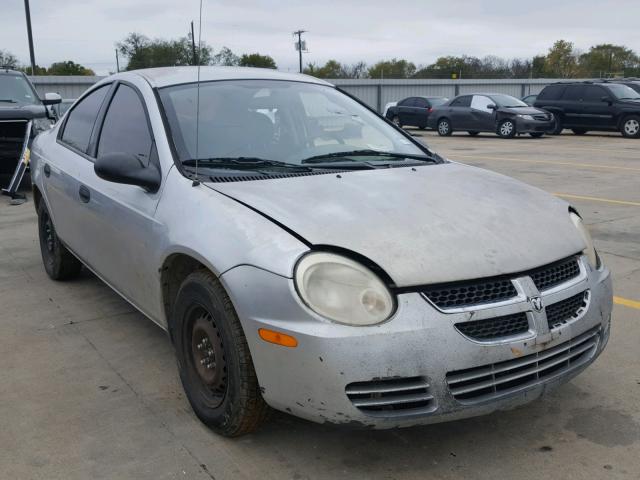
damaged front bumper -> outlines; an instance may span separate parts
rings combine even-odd
[[[525,278],[523,298],[477,309],[460,309],[445,313],[431,304],[419,293],[398,294],[398,309],[390,320],[378,326],[356,327],[335,324],[319,318],[299,302],[291,280],[251,266],[239,266],[225,273],[221,279],[231,296],[244,329],[265,401],[274,408],[314,421],[388,428],[434,423],[480,415],[525,404],[539,397],[550,388],[568,381],[595,360],[607,344],[612,306],[612,290],[609,270],[593,270],[582,256],[580,278],[541,293],[542,301],[548,306],[584,294],[584,303],[574,318],[550,329],[546,327],[545,311],[534,312]],[[525,332],[496,340],[476,340],[464,335],[457,326],[466,321],[510,315],[515,312],[526,313],[530,328]],[[295,349],[263,342],[258,335],[258,328],[267,328],[291,335],[299,341]]]

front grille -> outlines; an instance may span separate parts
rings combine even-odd
[[[0,174],[13,173],[17,165],[23,145],[26,131],[27,121],[0,121]]]
[[[464,336],[479,340],[492,340],[523,333],[529,330],[528,320],[525,312],[481,320],[458,323],[454,325]]]
[[[421,292],[434,304],[440,308],[456,308],[488,303],[493,303],[509,299],[517,296],[517,292],[513,284],[510,279],[491,279],[480,280],[450,284],[435,285],[430,287],[425,287]]]
[[[571,279],[577,277],[580,273],[577,257],[573,256],[534,270],[529,273],[529,274],[537,288],[541,291],[546,290]]]
[[[598,329],[593,329],[575,338],[550,349],[516,359],[447,373],[446,380],[450,391],[453,397],[460,402],[470,404],[498,398],[569,372],[588,362],[596,352],[600,336]]]
[[[434,397],[430,393],[430,385],[424,377],[381,379],[363,382],[357,382],[347,385],[345,390],[348,397],[355,407],[367,415],[376,416],[401,416],[429,412],[435,409]]]
[[[587,290],[578,294],[558,302],[545,307],[548,325],[550,329],[563,324],[570,320],[579,316],[583,309],[587,306],[589,294]]]
[[[550,119],[550,116],[546,114],[536,114],[532,117],[536,120],[546,121]]]

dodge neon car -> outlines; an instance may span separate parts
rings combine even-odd
[[[256,429],[272,408],[314,421],[386,428],[425,424],[489,413],[531,402],[549,388],[568,381],[595,360],[608,342],[612,299],[610,273],[602,263],[579,214],[569,204],[542,191],[496,173],[447,161],[354,99],[316,78],[260,69],[203,67],[199,78],[195,67],[136,70],[107,77],[87,91],[52,129],[38,136],[32,148],[32,176],[43,263],[51,279],[70,279],[85,265],[150,319],[168,331],[175,348],[182,382],[195,414],[217,432],[233,437]]]

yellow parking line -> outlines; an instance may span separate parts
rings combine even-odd
[[[627,307],[636,309],[640,310],[640,302],[628,299],[621,297],[615,296],[614,295],[613,300],[615,304],[622,305]]]
[[[590,201],[601,202],[624,205],[635,206],[640,207],[640,202],[625,201],[621,200],[608,199],[596,197],[576,195],[559,193],[555,193],[553,194],[561,198],[572,199],[585,200]]]
[[[566,166],[590,168],[609,170],[619,170],[640,172],[640,168],[619,166],[614,166],[594,164],[573,162],[550,161],[508,158],[497,157],[476,155],[466,155],[452,154],[451,157],[460,157],[482,159],[490,160],[507,161],[525,163],[535,163],[542,164]]]

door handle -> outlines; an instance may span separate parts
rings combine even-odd
[[[88,203],[90,200],[90,191],[86,186],[82,185],[79,188],[79,194],[80,200],[84,203]]]
[[[50,177],[51,170],[49,165],[47,164],[45,164],[43,168],[43,171],[46,178]]]

